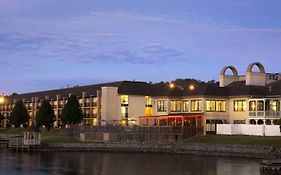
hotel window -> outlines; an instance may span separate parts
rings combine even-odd
[[[266,103],[266,109],[264,110],[269,111],[280,111],[280,102],[278,100],[270,101],[272,100],[267,100]]]
[[[152,107],[146,107],[145,110],[145,116],[151,116],[152,114]]]
[[[264,111],[264,101],[263,100],[259,100],[258,102],[257,100],[257,111]]]
[[[202,111],[202,100],[191,100],[191,111],[193,112],[198,111]]]
[[[128,106],[128,95],[123,95],[120,97],[121,101],[121,106]]]
[[[224,100],[217,100],[216,103],[216,111],[219,112],[225,112],[226,110],[226,101]]]
[[[145,98],[146,102],[145,103],[145,115],[147,116],[151,116],[152,114],[152,98],[147,96]]]
[[[256,101],[250,101],[249,104],[249,111],[256,111]]]
[[[209,112],[215,112],[216,110],[216,101],[214,100],[206,100],[206,111]]]
[[[241,112],[245,111],[246,107],[246,103],[245,100],[234,100],[234,111],[237,112]]]
[[[81,107],[83,106],[83,99],[79,99],[80,108]]]
[[[166,100],[158,100],[157,103],[157,111],[160,112],[165,112],[166,110]]]
[[[183,103],[183,112],[188,112],[189,110],[189,101],[188,100],[184,100]]]
[[[152,98],[147,96],[145,98],[146,102],[146,104],[145,102],[146,107],[152,107]]]
[[[121,117],[124,118],[128,118],[128,107],[121,107]]]
[[[97,108],[93,108],[92,111],[92,116],[95,117],[97,116]]]
[[[181,110],[181,100],[171,100],[171,112],[180,112]]]

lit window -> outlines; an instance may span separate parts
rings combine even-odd
[[[214,100],[206,100],[206,111],[209,112],[215,112],[216,110],[216,101]]]
[[[184,100],[183,103],[183,112],[188,112],[189,110],[189,101],[188,100]]]
[[[257,111],[264,111],[264,101],[263,100],[259,100],[258,102],[257,100]]]
[[[249,104],[249,111],[256,111],[256,101],[250,101]]]
[[[166,100],[158,100],[157,103],[157,110],[158,112],[162,112],[166,111]]]
[[[191,100],[191,110],[192,112],[197,111],[202,111],[202,100]]]
[[[147,96],[145,98],[146,100],[146,104],[145,102],[146,107],[152,107],[152,98]]]
[[[280,111],[280,102],[278,100],[270,101],[272,100],[267,100],[266,103],[265,107],[266,105],[266,111]]]
[[[180,112],[181,110],[181,100],[171,100],[171,112]]]
[[[121,106],[128,106],[128,95],[123,95],[120,97],[121,101]]]
[[[246,107],[246,103],[245,100],[234,100],[234,111],[238,112],[242,112],[245,111]]]
[[[150,107],[146,107],[145,110],[145,115],[147,116],[151,116],[152,114],[152,108]]]
[[[225,112],[226,110],[226,101],[224,100],[217,100],[216,103],[216,111],[219,112]]]
[[[128,107],[121,107],[121,117],[124,118],[128,118]]]
[[[152,98],[148,96],[146,96],[145,99],[145,115],[147,116],[151,116],[152,114]]]

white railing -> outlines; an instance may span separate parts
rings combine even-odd
[[[249,111],[249,117],[254,118],[262,118],[260,117],[267,118],[281,118],[281,112],[279,111]]]

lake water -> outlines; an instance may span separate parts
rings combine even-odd
[[[45,175],[49,174],[56,175],[63,174],[68,175],[90,174],[93,175],[256,175],[260,174],[258,160],[253,159],[233,158],[206,156],[195,156],[187,155],[167,154],[145,153],[120,153],[90,152],[63,152],[29,153],[17,153],[2,149],[0,152],[0,174],[19,175]]]

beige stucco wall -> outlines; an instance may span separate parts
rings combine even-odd
[[[246,75],[246,85],[250,85],[265,86],[266,80],[266,73],[256,72],[247,72]]]
[[[239,77],[238,76],[230,75],[220,75],[220,79],[219,84],[220,82],[219,86],[222,87],[224,87],[228,85],[233,82],[238,81]]]
[[[122,118],[121,109],[121,96],[126,94],[118,94],[118,88],[114,87],[102,87],[102,96],[101,101],[102,105],[101,110],[101,119],[106,121],[107,124],[115,124],[119,123],[120,125],[120,121],[124,118]],[[137,121],[136,122],[135,124],[139,125],[139,117],[145,115],[145,105],[146,99],[145,101],[145,96],[129,95],[128,96],[128,115],[129,119],[133,119]]]
[[[136,124],[138,125],[139,123],[139,118],[140,116],[144,116],[145,114],[145,103],[146,101],[145,96],[139,96],[133,95],[129,95],[129,104],[128,108],[129,107],[128,111],[129,115],[128,114],[129,118],[136,120]],[[119,114],[121,117],[121,110]]]
[[[101,118],[102,122],[101,123],[102,125],[107,124],[112,124],[114,119],[115,120],[118,116],[118,102],[120,107],[120,101],[118,97],[118,88],[116,87],[102,87],[101,107]],[[106,123],[104,122],[102,121],[106,121]]]

